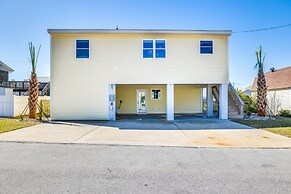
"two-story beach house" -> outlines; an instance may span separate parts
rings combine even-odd
[[[228,41],[231,31],[225,30],[175,30],[107,29],[48,29],[51,40],[51,120],[116,120],[116,114],[164,114],[168,120],[174,120],[176,114],[193,114],[205,112],[207,116],[212,117],[215,108],[214,103],[218,104],[218,118],[227,120],[231,111],[241,116],[241,109],[235,99],[235,95],[229,95],[229,91],[233,89],[229,84],[228,55]],[[203,104],[203,95],[206,95],[207,99]]]

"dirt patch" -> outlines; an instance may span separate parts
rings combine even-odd
[[[216,140],[217,138],[209,136],[208,139],[211,139]]]
[[[261,137],[266,139],[270,139],[270,137],[266,136],[261,136]]]

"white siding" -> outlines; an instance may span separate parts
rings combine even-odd
[[[52,56],[51,79],[52,85],[51,90],[52,102],[51,106],[52,112],[52,119],[56,120],[73,119],[81,120],[88,119],[108,119],[108,84],[114,83],[119,84],[165,84],[169,83],[180,84],[215,84],[228,83],[228,45],[227,36],[223,35],[187,35],[153,34],[52,34]],[[167,43],[167,59],[143,59],[142,54],[142,39],[166,39]],[[90,39],[90,59],[75,59],[75,39]],[[201,55],[199,51],[199,40],[214,40],[214,55]]]
[[[291,110],[291,90],[289,87],[289,89],[271,90],[268,91],[268,104],[272,111],[272,112],[276,114],[280,109],[287,109]]]
[[[268,105],[273,113],[276,114],[282,109],[287,109],[291,110],[291,88],[288,88],[286,89],[268,90],[267,93],[267,101]],[[257,93],[253,91],[251,93],[253,97],[256,97]]]

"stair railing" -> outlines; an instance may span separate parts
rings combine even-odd
[[[40,95],[44,96],[45,95],[47,94],[50,89],[50,83],[47,83],[43,89],[44,90],[40,91]]]
[[[234,101],[237,108],[238,108],[239,112],[240,115],[244,114],[244,104],[243,100],[242,100],[237,92],[234,88],[232,84],[230,82],[228,85],[229,95],[233,101]]]

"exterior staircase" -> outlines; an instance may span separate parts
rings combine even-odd
[[[244,118],[244,103],[240,97],[237,92],[234,88],[230,82],[228,85],[228,118],[235,119],[240,119]],[[219,97],[219,91],[217,87],[218,86],[213,86],[212,90],[213,96],[214,98],[218,105]]]
[[[244,103],[240,97],[237,92],[234,88],[230,82],[228,85],[229,96],[228,94],[228,117],[234,119],[240,119],[244,118]]]
[[[50,94],[50,83],[47,83],[43,89],[41,90],[39,95],[42,96],[49,96]]]
[[[234,100],[233,101],[230,97],[228,100],[228,117],[230,118],[234,118],[232,119],[237,118],[243,118],[243,114],[240,114],[239,111],[238,107],[236,106]]]

